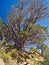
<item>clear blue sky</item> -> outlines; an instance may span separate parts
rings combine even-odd
[[[15,0],[0,0],[0,16],[2,19],[3,21],[5,18],[7,13],[11,7],[13,5],[17,4],[17,1]]]
[[[7,13],[11,7],[13,5],[17,4],[17,1],[15,0],[0,0],[0,17],[2,18],[3,22],[5,18]],[[45,18],[47,19],[44,19],[37,23],[40,24],[43,26],[48,27],[48,32],[49,30],[49,18]],[[49,9],[49,0],[43,0],[46,1],[48,7]],[[46,43],[48,43],[47,41]]]

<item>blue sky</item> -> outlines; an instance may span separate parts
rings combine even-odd
[[[0,16],[2,19],[3,20],[4,20],[7,13],[11,7],[13,5],[17,4],[17,1],[15,0],[0,0]]]
[[[13,5],[17,4],[17,1],[15,0],[0,0],[0,17],[2,18],[3,22],[4,20],[6,16],[6,15],[11,7]],[[37,23],[40,24],[43,26],[48,27],[48,32],[49,30],[49,18],[46,18]],[[49,0],[43,0],[47,2],[46,3],[49,9]],[[46,43],[48,43],[47,41]]]

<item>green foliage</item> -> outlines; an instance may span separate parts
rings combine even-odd
[[[44,65],[49,65],[49,48],[47,47],[44,51],[44,55],[45,61],[41,64]]]
[[[36,49],[41,49],[41,46],[43,50],[47,48],[47,45],[43,43],[39,44],[38,43],[36,47],[38,48]]]
[[[0,27],[2,27],[2,19],[0,17]]]
[[[5,28],[7,27],[2,23],[2,19],[0,17],[0,28],[4,29]]]
[[[13,49],[10,55],[11,55],[12,59],[17,59],[19,54],[18,55],[18,51],[15,49]]]
[[[0,52],[0,57],[5,61],[11,58],[11,57],[8,53],[4,52],[2,52],[1,54]]]

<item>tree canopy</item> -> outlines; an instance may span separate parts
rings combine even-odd
[[[45,39],[46,41],[46,38],[43,32],[41,31],[44,30],[47,35],[47,28],[42,26],[38,24],[35,23],[42,19],[46,17],[48,17],[48,11],[47,7],[44,2],[43,2],[40,0],[23,0],[25,1],[21,0],[18,0],[19,4],[12,7],[12,8],[8,17],[8,20],[6,21],[9,21],[9,24],[6,24],[6,23],[2,26],[5,26],[1,29],[5,32],[3,32],[5,39],[9,39],[15,42],[14,46],[18,48],[20,50],[24,49],[26,46],[26,45],[31,44],[37,43],[41,43],[42,40],[42,43]]]

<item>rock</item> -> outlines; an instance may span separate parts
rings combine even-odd
[[[23,63],[24,65],[28,63],[26,62]]]
[[[34,59],[37,61],[41,61],[39,59],[35,57]]]
[[[13,59],[9,60],[8,64],[9,63],[8,65],[17,65],[17,60],[11,60]]]
[[[34,57],[36,61],[40,61],[43,62],[45,60],[43,56],[41,54],[37,53],[36,53],[35,57]]]
[[[33,65],[34,63],[35,62],[30,59],[27,59],[25,60],[29,63],[27,64]]]
[[[21,65],[27,65],[27,62],[23,62],[22,64],[18,64]]]
[[[0,65],[5,65],[3,59],[0,58]]]
[[[41,62],[45,61],[45,60],[42,56],[40,59]]]
[[[26,65],[30,65],[32,64],[28,64]]]

